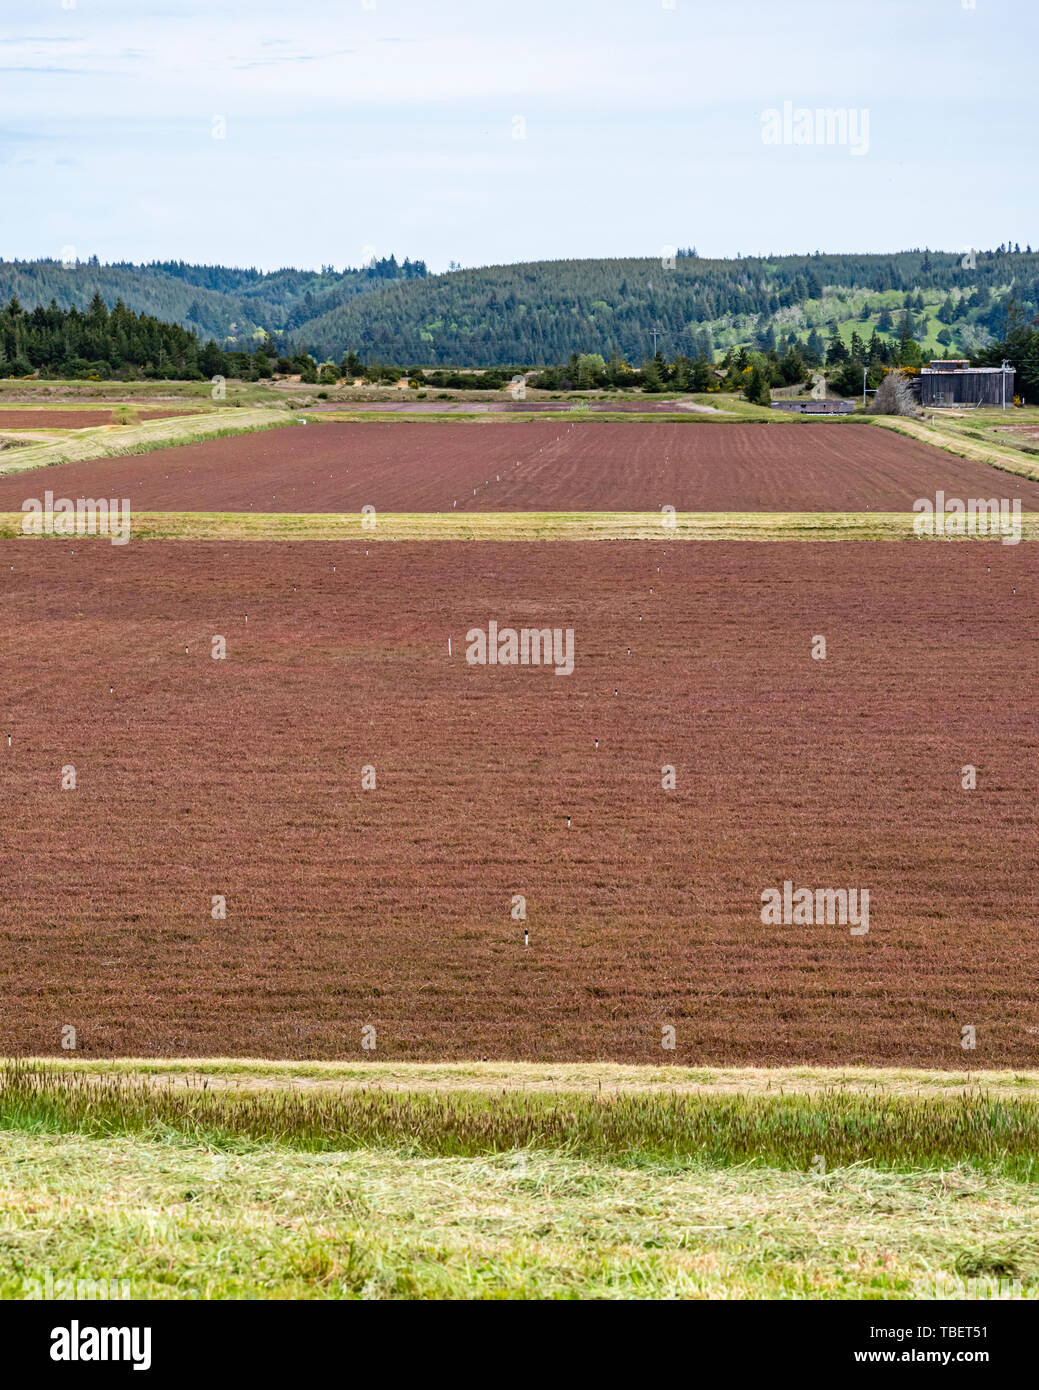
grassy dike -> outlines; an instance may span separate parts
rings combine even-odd
[[[1002,1281],[1023,1297],[1039,1297],[1039,1103],[1034,1078],[1005,1077],[987,1086],[900,1073],[897,1090],[840,1073],[754,1073],[756,1088],[734,1089],[734,1075],[670,1069],[675,1085],[632,1084],[631,1069],[601,1067],[554,1090],[556,1069],[526,1068],[492,1091],[493,1072],[416,1066],[426,1089],[392,1090],[377,1069],[322,1067],[308,1087],[282,1067],[205,1064],[195,1073],[113,1069],[111,1062],[80,1070],[53,1064],[9,1065],[0,1078],[0,1236],[4,1249],[0,1296],[22,1298],[29,1279],[129,1280],[132,1297],[595,1298],[923,1298],[967,1296],[973,1280]]]
[[[132,511],[131,540],[165,540],[224,541],[319,541],[354,540],[366,543],[420,541],[604,541],[645,540],[670,542],[693,541],[916,541],[938,543],[981,540],[999,544],[1000,536],[916,536],[913,513],[677,513],[671,525],[663,526],[659,512],[585,512],[381,513],[374,524],[357,513],[225,513]],[[22,538],[25,518],[21,512],[0,512],[0,538]],[[1039,541],[1039,514],[1029,512],[1021,517],[1021,539]],[[44,540],[107,541],[108,537],[39,537]]]

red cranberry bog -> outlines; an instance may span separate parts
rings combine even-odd
[[[57,496],[128,496],[135,511],[253,514],[333,513],[358,519],[365,505],[385,513],[653,513],[668,505],[683,514],[911,513],[914,502],[943,490],[948,498],[1004,497],[1021,502],[1024,511],[1039,512],[1039,480],[981,464],[891,432],[856,423],[581,422],[553,421],[475,423],[414,422],[298,425],[260,435],[247,434],[166,449],[155,455],[100,459],[49,469],[46,480]],[[23,477],[0,475],[0,511],[17,510],[27,492]]]
[[[910,544],[568,543],[33,543],[6,541],[6,669],[20,673],[8,696],[2,922],[4,1030],[17,1052],[45,1053],[73,1020],[81,1055],[351,1057],[372,1024],[380,1058],[661,1061],[661,1026],[674,1026],[672,1062],[960,1065],[962,1025],[975,1026],[990,1065],[1026,1067],[1035,1055],[1034,977],[1039,747],[1037,579],[1031,546]],[[814,919],[762,921],[762,892],[786,883],[869,893],[868,931]],[[508,629],[573,633],[571,671],[563,642],[510,665],[504,651]],[[469,661],[490,623],[498,624],[498,663]]]
[[[140,1296],[935,1296],[973,1278],[1033,1282],[1037,917],[1036,481],[1024,456],[1008,469],[861,423],[325,424],[15,472],[0,480],[7,726],[3,733],[2,1025],[8,1054],[37,1060],[6,1070],[0,1104],[14,1129],[43,1124],[111,1165],[147,1163],[154,1201],[205,1189],[203,1204],[134,1249]],[[209,1146],[260,1145],[238,1160],[251,1191],[291,1168],[283,1229],[247,1202],[234,1239],[253,1273],[233,1274],[217,1258],[239,1176],[204,1177]],[[140,1218],[140,1198],[83,1177],[75,1193],[97,1243]],[[129,531],[64,534],[62,500],[107,499]],[[25,1239],[79,1239],[64,1219],[38,1216]],[[328,1150],[360,1205],[334,1213]],[[477,1233],[457,1203],[489,1213]],[[609,1213],[587,1196],[607,1185]],[[16,1153],[0,1174],[17,1187]]]
[[[104,426],[119,422],[120,416],[132,414],[139,420],[168,419],[183,416],[194,412],[176,408],[138,408],[128,403],[122,412],[118,405],[106,409],[64,408],[20,408],[9,406],[0,406],[0,433],[9,430],[62,430]]]

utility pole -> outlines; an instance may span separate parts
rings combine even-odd
[[[1009,363],[1007,359],[1003,359],[1001,372],[1002,382],[1002,409],[1005,413],[1006,407],[1006,380]]]
[[[867,388],[866,388],[868,368],[864,367],[863,370],[863,409],[866,410],[866,402]]]
[[[651,331],[653,339],[653,356],[656,357],[657,347],[658,330],[656,326],[654,326]]]

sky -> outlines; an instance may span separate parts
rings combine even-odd
[[[711,0],[478,0],[120,0],[2,0],[0,7],[0,258],[176,259],[258,267],[359,265],[373,255],[423,258],[433,270],[529,260],[666,254],[670,246],[695,246],[701,255],[988,248],[1008,240],[1039,245],[1039,183],[1035,168],[1039,5],[1035,0]]]

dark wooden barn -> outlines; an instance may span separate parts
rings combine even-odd
[[[970,405],[984,404],[997,406],[1013,404],[1014,386],[1014,369],[1010,367],[971,367],[966,360],[931,361],[931,365],[920,370],[920,401],[923,406]]]

